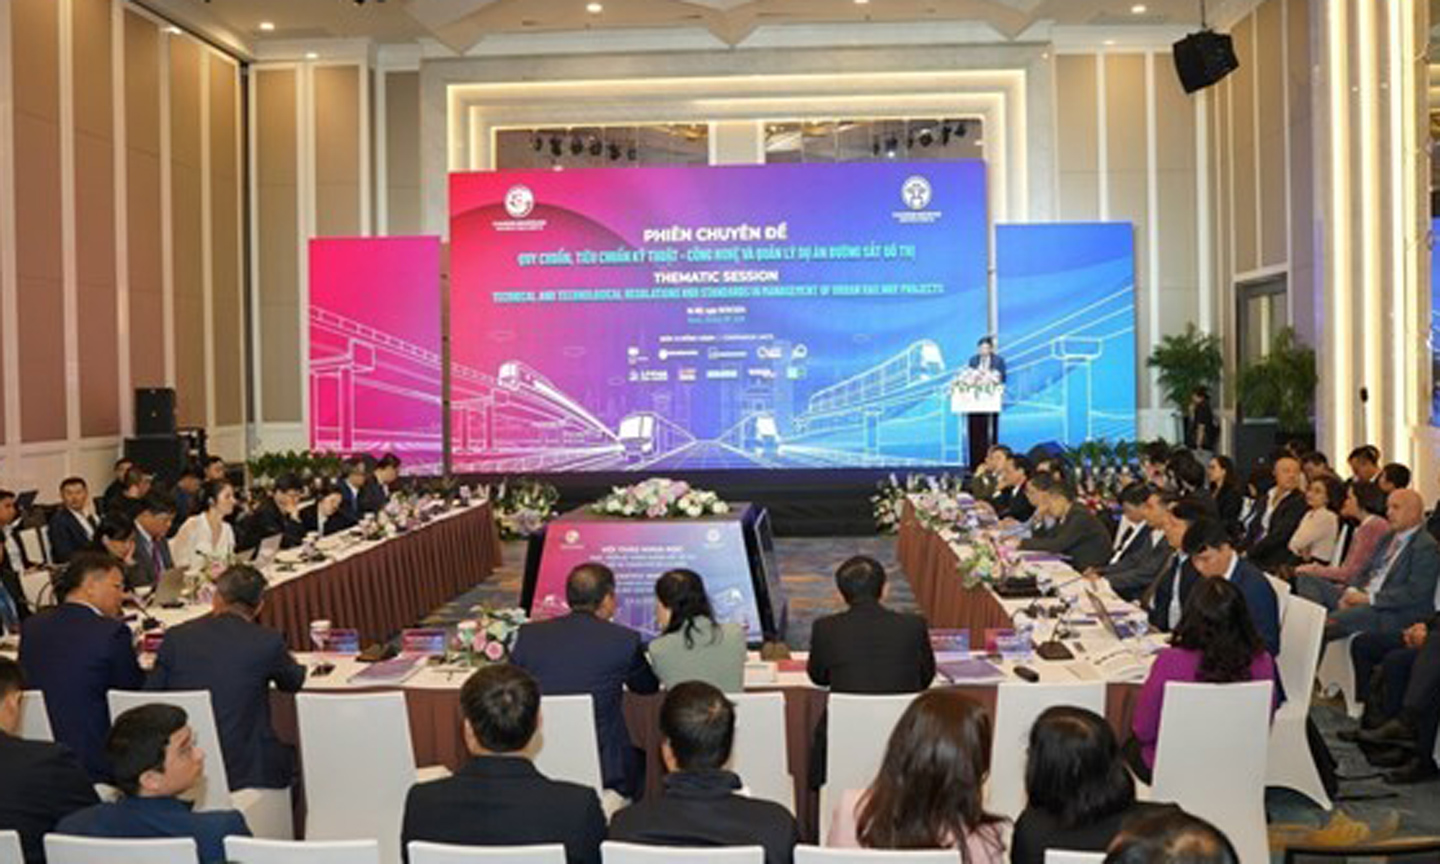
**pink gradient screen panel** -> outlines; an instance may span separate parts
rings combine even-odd
[[[309,439],[312,449],[348,453],[395,453],[404,459],[407,471],[439,470],[442,450],[441,303],[441,243],[439,237],[398,237],[390,238],[330,238],[313,240],[310,245],[309,366]]]

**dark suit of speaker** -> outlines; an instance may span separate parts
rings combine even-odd
[[[68,563],[73,554],[90,544],[94,529],[98,526],[98,521],[89,523],[89,532],[81,521],[89,518],[76,513],[68,508],[62,507],[51,518],[48,524],[48,534],[50,542],[51,556],[53,563],[60,564]]]
[[[130,630],[123,622],[103,616],[89,606],[67,602],[27,620],[22,629],[20,660],[29,687],[43,691],[56,741],[70,746],[77,753],[90,776],[97,781],[106,781],[111,774],[103,746],[111,724],[107,696],[110,689],[139,690],[145,679],[136,659]]]
[[[288,788],[294,777],[294,750],[280,741],[274,733],[270,711],[271,684],[279,692],[296,693],[304,683],[307,670],[292,658],[280,633],[273,631],[233,614],[210,615],[170,629],[162,642],[147,690],[209,690],[230,788]]]
[[[29,864],[45,861],[42,836],[52,831],[59,819],[98,802],[94,786],[73,751],[63,745],[15,738],[0,732],[0,794],[0,830],[14,830],[19,832],[24,860]]]
[[[637,632],[586,613],[572,613],[562,617],[525,624],[520,629],[511,662],[533,674],[545,695],[589,694],[592,698],[604,787],[633,798],[642,782],[643,756],[632,744],[621,707],[625,687],[636,693],[655,693],[660,686],[645,658],[644,647]]]

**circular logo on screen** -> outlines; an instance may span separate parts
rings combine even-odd
[[[707,531],[706,538],[709,543],[714,544],[719,542],[721,538],[721,532],[717,529],[713,528]]]
[[[928,207],[932,198],[932,188],[930,182],[923,176],[915,175],[908,178],[902,186],[902,200],[908,208],[914,211],[921,211]]]
[[[566,544],[575,545],[580,539],[580,533],[576,530],[573,529],[566,532],[564,539]]]
[[[523,185],[517,185],[510,188],[505,197],[505,207],[508,213],[512,218],[521,219],[529,215],[534,210],[535,200],[533,192],[527,187]]]

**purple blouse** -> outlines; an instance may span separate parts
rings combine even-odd
[[[1198,671],[1202,656],[1200,651],[1168,647],[1158,652],[1153,665],[1139,695],[1133,717],[1133,731],[1142,748],[1142,754],[1146,765],[1153,769],[1163,706],[1165,685],[1170,682],[1198,683]],[[1276,667],[1270,654],[1262,649],[1254,658],[1250,667],[1250,681],[1276,680]],[[1279,686],[1272,693],[1272,717],[1279,703]]]

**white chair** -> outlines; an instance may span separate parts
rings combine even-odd
[[[1013,820],[1018,818],[1027,801],[1024,779],[1030,731],[1036,719],[1048,708],[1061,705],[1085,708],[1104,717],[1106,704],[1106,684],[1102,682],[1066,684],[1034,684],[1020,682],[999,684],[997,695],[991,768],[986,803],[986,809]]]
[[[196,864],[199,856],[194,838],[138,839],[119,839],[79,837],[52,833],[44,836],[44,846],[48,864]]]
[[[35,569],[19,575],[21,587],[27,601],[33,610],[41,610],[56,605],[56,601],[50,572],[44,569]]]
[[[196,799],[196,809],[202,811],[235,809],[242,813],[254,837],[284,840],[294,839],[293,810],[289,789],[242,789],[232,793],[230,786],[209,692],[204,690],[188,691],[111,691],[107,694],[112,720],[125,711],[143,705],[156,703],[176,706],[185,711],[196,742],[206,755],[205,774],[200,792]]]
[[[954,864],[959,858],[956,850],[887,850],[826,848],[804,845],[795,848],[795,864]]]
[[[866,789],[879,771],[890,734],[901,716],[914,698],[913,694],[893,695],[860,695],[831,693],[828,698],[827,718],[826,781],[820,796],[820,838],[827,837],[835,804],[846,791]]]
[[[16,537],[21,545],[23,553],[30,562],[35,564],[42,563],[51,564],[50,549],[48,534],[48,526],[38,526],[32,528],[22,529],[16,532]]]
[[[1270,861],[1264,809],[1264,795],[1273,683],[1265,681],[1218,685],[1175,682],[1166,683],[1155,765],[1152,800],[1176,803],[1189,812],[1213,823],[1232,840],[1243,864],[1266,864]]]
[[[281,841],[228,836],[224,841],[227,860],[233,864],[380,864],[380,851],[378,842],[374,840],[326,841]]]
[[[448,771],[431,769],[417,771],[404,693],[395,692],[325,695],[301,693],[296,696],[300,749],[307,803],[306,839],[316,840],[379,839],[382,863],[391,864],[400,861],[400,838],[405,800],[411,786],[428,778],[444,776]]]
[[[1356,634],[1326,643],[1317,669],[1316,676],[1322,693],[1328,697],[1339,695],[1343,697],[1346,711],[1352,719],[1358,719],[1363,711],[1364,694],[1358,694],[1351,651],[1351,646]]]
[[[1267,573],[1266,576],[1276,596],[1279,622],[1283,625],[1292,593],[1292,587],[1289,582]]]
[[[1051,849],[1046,851],[1045,864],[1103,864],[1106,857],[1105,853],[1058,850]]]
[[[18,832],[13,830],[0,831],[0,864],[25,864],[23,857],[23,851]]]
[[[1281,628],[1281,649],[1278,659],[1279,673],[1287,698],[1275,714],[1270,733],[1266,780],[1266,786],[1290,789],[1304,795],[1326,810],[1332,809],[1332,804],[1326,792],[1308,745],[1306,726],[1312,688],[1327,616],[1323,606],[1296,596],[1290,600],[1287,617]]]
[[[526,846],[464,846],[413,841],[408,846],[410,864],[497,864],[566,864],[565,846],[558,844],[530,845]]]
[[[794,812],[794,782],[789,770],[785,717],[785,697],[781,692],[734,694],[728,696],[736,706],[736,728],[730,768],[743,780],[750,797],[773,801]]]
[[[25,690],[22,696],[19,737],[28,740],[54,742],[54,737],[43,691],[35,690]]]
[[[698,864],[709,862],[716,864],[764,864],[764,849],[759,846],[729,847],[678,847],[650,846],[611,841],[602,842],[601,851],[603,864],[669,864],[673,862],[692,862]]]
[[[541,725],[534,754],[534,764],[541,773],[551,779],[567,781],[594,788],[599,795],[604,795],[592,699],[590,695],[571,695],[567,696],[542,696],[540,708]]]

